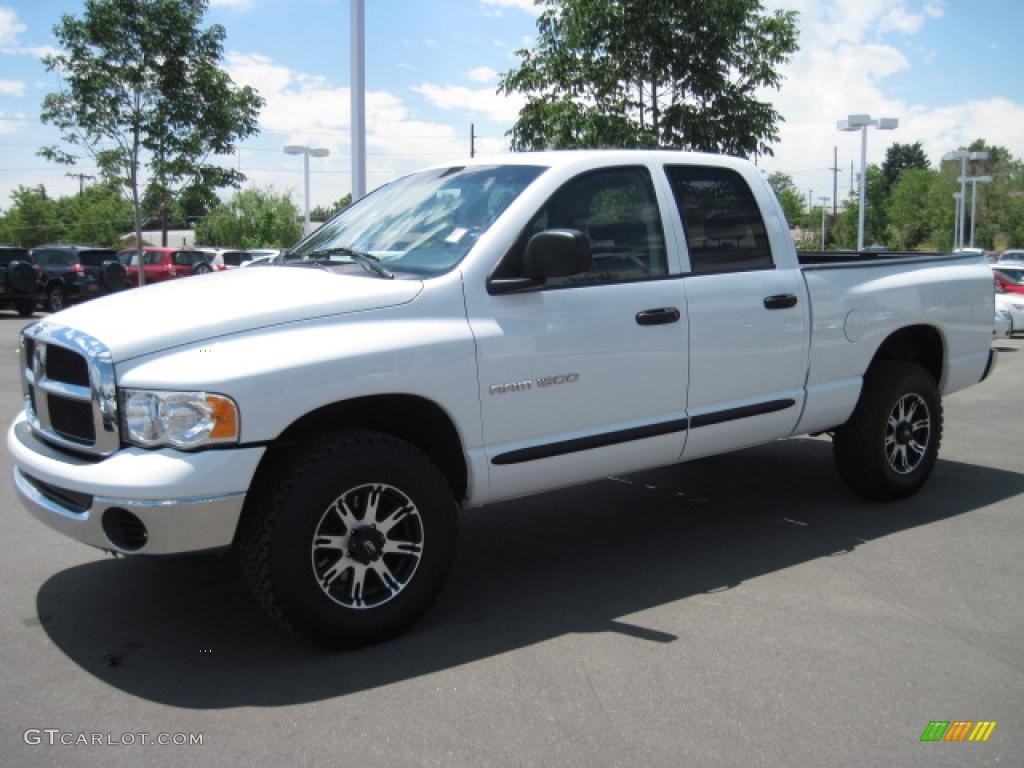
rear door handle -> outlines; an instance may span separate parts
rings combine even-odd
[[[644,326],[652,325],[673,323],[678,321],[681,316],[680,311],[674,307],[661,308],[651,309],[638,312],[635,317],[637,324]]]
[[[770,296],[765,298],[763,303],[765,308],[770,310],[791,308],[797,305],[798,301],[797,296],[790,294],[781,294]]]

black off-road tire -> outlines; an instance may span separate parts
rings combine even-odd
[[[115,261],[106,261],[101,265],[100,276],[101,284],[109,291],[117,291],[122,290],[128,287],[128,281],[127,268],[119,262]]]
[[[14,306],[19,316],[24,317],[31,317],[35,311],[35,302],[31,299],[20,299],[14,301]]]
[[[59,283],[55,283],[47,290],[46,299],[46,308],[48,312],[53,313],[58,312],[66,306],[66,301],[64,287]]]
[[[880,361],[869,370],[857,405],[849,421],[835,432],[833,440],[833,458],[840,477],[858,495],[871,500],[894,500],[909,497],[918,491],[934,469],[941,441],[943,424],[942,404],[935,380],[923,367],[910,362]],[[905,397],[923,402],[927,409],[928,439],[925,449],[913,467],[903,466],[904,472],[897,471],[887,451],[887,433],[890,416]]]
[[[8,266],[8,284],[10,289],[15,293],[32,295],[36,292],[37,276],[35,269],[32,263],[25,261],[12,261]]]
[[[449,484],[433,461],[414,446],[388,435],[370,431],[341,431],[317,435],[273,466],[270,473],[253,487],[235,545],[242,571],[253,595],[271,619],[297,636],[333,648],[359,646],[389,638],[407,629],[427,610],[444,584],[456,549],[457,507]],[[322,586],[317,570],[319,549],[314,547],[314,539],[322,543],[323,522],[334,515],[331,506],[353,489],[384,485],[402,492],[416,509],[422,544],[417,565],[398,591],[381,604],[358,608],[340,603],[336,598],[350,599],[355,570],[346,570],[331,588]],[[369,577],[379,594],[388,594],[377,577]],[[387,555],[398,558],[399,568],[409,564],[404,555]],[[369,514],[365,505],[360,527],[365,528]],[[351,529],[345,526],[345,535],[351,542]],[[332,598],[327,589],[339,590]],[[332,558],[338,553],[330,549],[327,554]]]

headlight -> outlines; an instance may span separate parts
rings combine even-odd
[[[214,444],[237,442],[239,434],[239,416],[236,404],[227,396],[197,392],[175,392],[126,389],[122,393],[124,433],[128,441],[142,447],[172,446],[177,448],[188,449]]]

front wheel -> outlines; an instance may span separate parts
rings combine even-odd
[[[911,496],[924,484],[935,466],[942,434],[943,417],[941,400],[934,379],[924,368],[914,363],[885,361],[875,364],[865,378],[860,399],[849,421],[835,432],[833,444],[833,456],[839,474],[849,487],[864,498],[879,500],[893,500]]]
[[[46,302],[47,310],[52,313],[58,312],[64,308],[65,304],[65,295],[63,286],[58,283],[50,287],[47,293]]]
[[[442,586],[454,555],[456,532],[456,505],[446,479],[428,457],[406,442],[375,431],[350,431],[316,435],[292,457],[279,463],[254,495],[239,534],[238,549],[244,574],[252,592],[270,617],[297,635],[314,639],[328,646],[357,646],[394,636],[415,622],[433,601]]]
[[[14,303],[14,305],[17,312],[21,317],[30,317],[34,314],[35,308],[35,302],[32,300],[19,300]]]

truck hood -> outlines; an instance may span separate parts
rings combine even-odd
[[[178,279],[141,288],[131,289],[75,306],[51,316],[53,322],[89,334],[107,346],[116,362],[172,347],[256,328],[404,304],[415,298],[424,286],[420,280],[387,280],[374,277],[340,273],[314,267],[256,267]]]

